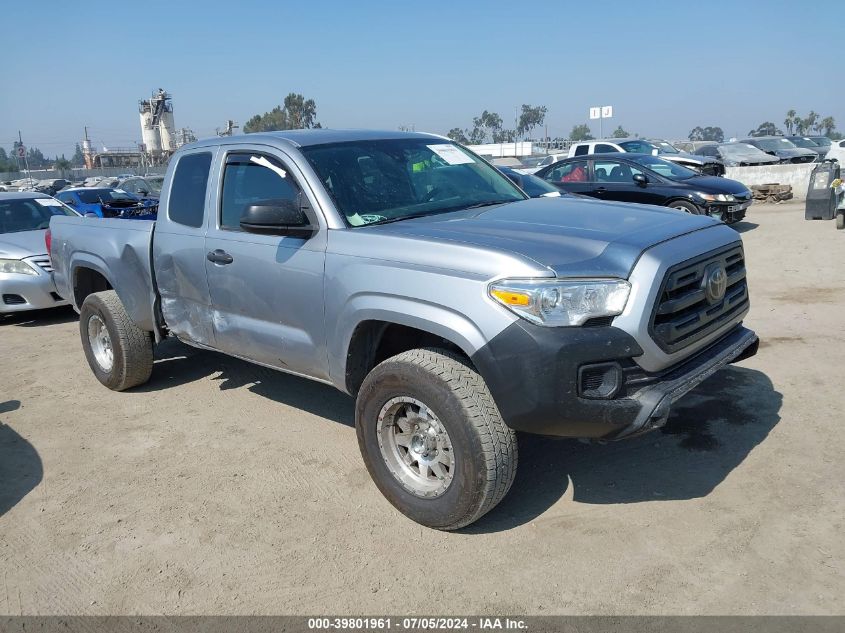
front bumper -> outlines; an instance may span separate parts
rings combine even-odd
[[[724,222],[728,224],[740,221],[744,218],[753,201],[751,200],[741,202],[715,202],[707,203],[704,207],[705,212],[709,215],[720,219]]]
[[[43,271],[39,271],[37,275],[5,274],[0,274],[0,314],[20,312],[68,305],[68,302],[59,296],[51,275]]]
[[[736,326],[708,346],[677,364],[657,372],[645,372],[633,360],[643,352],[633,337],[616,327],[547,328],[516,321],[471,358],[485,380],[506,424],[516,430],[536,434],[565,437],[619,439],[657,428],[666,422],[672,403],[724,366],[756,354],[758,339],[755,333],[741,325]],[[624,378],[611,397],[604,399],[583,397],[582,369],[599,364],[617,365]]]

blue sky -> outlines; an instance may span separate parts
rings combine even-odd
[[[454,126],[465,127],[484,109],[498,112],[508,124],[521,103],[546,105],[549,134],[567,136],[573,124],[587,122],[590,105],[614,105],[615,117],[604,130],[617,124],[641,135],[682,138],[696,125],[720,125],[728,135],[744,134],[766,119],[780,125],[788,108],[834,116],[845,131],[845,75],[834,48],[841,40],[842,1],[815,0],[798,11],[796,2],[747,0],[692,2],[623,1],[469,2],[415,1],[199,2],[42,2],[37,8],[17,1],[4,7],[4,70],[0,84],[0,145],[8,149],[21,129],[26,145],[40,147],[45,154],[71,153],[86,124],[96,145],[130,146],[141,139],[136,104],[160,86],[173,94],[175,126],[192,128],[200,137],[212,135],[230,117],[242,124],[253,114],[269,110],[292,91],[316,100],[318,119],[326,126],[394,129],[400,125],[414,125],[417,130],[444,133]]]

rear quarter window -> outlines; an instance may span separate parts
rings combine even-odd
[[[177,164],[170,190],[168,201],[168,216],[171,221],[187,226],[198,228],[203,225],[206,192],[212,157],[211,152],[201,152],[182,156]]]

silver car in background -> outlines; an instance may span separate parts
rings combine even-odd
[[[51,217],[56,215],[75,216],[80,215],[57,200],[44,194],[32,192],[16,192],[12,193],[0,193],[0,314],[55,307],[69,304],[57,293],[52,277],[52,268],[45,239]]]

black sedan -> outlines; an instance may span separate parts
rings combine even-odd
[[[591,196],[599,199],[666,206],[694,214],[705,214],[721,219],[727,223],[737,222],[743,218],[752,201],[752,194],[746,186],[736,181],[721,177],[705,176],[650,154],[625,153],[592,155],[568,158],[541,169],[535,175],[566,192]]]

